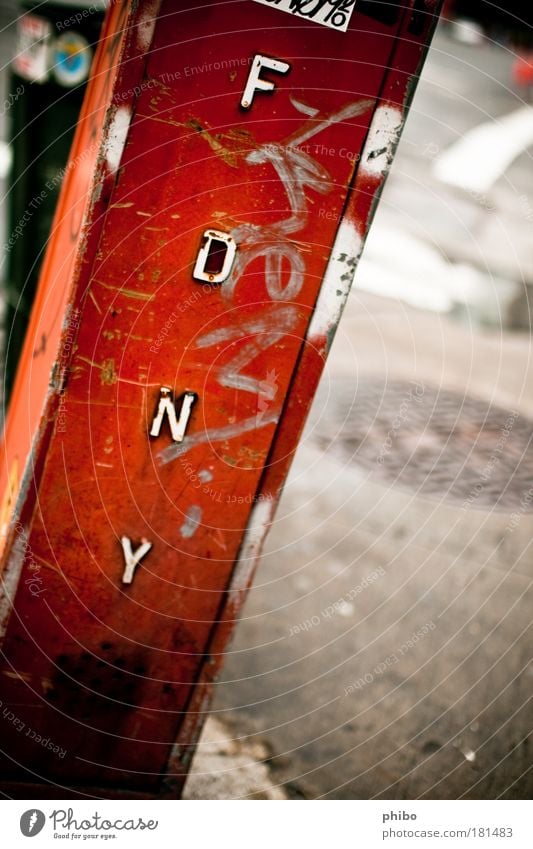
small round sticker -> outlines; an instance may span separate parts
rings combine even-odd
[[[53,72],[57,82],[66,87],[72,87],[81,83],[87,78],[91,64],[92,52],[88,42],[81,34],[70,31],[58,37],[54,46]]]

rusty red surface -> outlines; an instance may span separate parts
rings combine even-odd
[[[66,248],[61,223],[75,205],[65,188],[37,302],[45,305],[57,285],[55,334],[47,332],[46,307],[36,309],[6,431],[4,487],[16,455],[27,482],[14,510],[15,485],[8,501],[3,564],[5,620],[0,672],[1,698],[24,727],[14,734],[15,719],[1,722],[0,777],[13,795],[18,781],[52,785],[58,794],[109,795],[115,787],[125,794],[178,795],[208,706],[211,688],[249,583],[350,285],[377,198],[388,169],[434,23],[435,3],[397,4],[384,22],[375,18],[376,4],[358,3],[345,33],[255,2],[214,2],[177,11],[173,2],[141,2],[126,23],[113,8],[106,33],[115,33],[117,74],[108,74],[109,56],[101,49],[87,97],[86,121],[100,103],[94,134],[99,153],[85,170],[86,227]],[[229,233],[239,247],[231,275],[218,286],[193,279],[193,269],[206,230]],[[173,442],[167,418],[157,438],[149,435],[162,387],[171,388],[176,405],[185,391],[197,395],[183,443]],[[250,110],[239,105],[256,53],[290,64],[288,73],[260,72],[276,86],[271,93],[256,92]],[[134,552],[146,540],[152,545],[134,571],[132,584],[125,584],[122,538],[129,538]],[[25,405],[35,364],[46,373],[56,362],[52,387],[42,378],[32,385],[32,415]],[[83,119],[74,147],[88,144]],[[63,278],[59,276],[58,250],[69,259]],[[41,353],[35,346],[43,333],[48,343]]]

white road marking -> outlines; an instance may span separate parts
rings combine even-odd
[[[400,300],[417,308],[440,313],[447,313],[454,309],[467,310],[474,316],[481,316],[487,323],[500,323],[508,305],[519,295],[521,287],[518,283],[485,273],[466,263],[449,263],[436,247],[403,230],[382,225],[371,229],[357,272],[356,284],[358,289],[380,296]],[[383,245],[387,245],[387,251],[383,251]]]
[[[533,144],[533,107],[525,106],[495,121],[486,122],[472,129],[434,161],[432,168],[434,176],[444,182],[474,192],[487,192],[505,172],[517,157]]]

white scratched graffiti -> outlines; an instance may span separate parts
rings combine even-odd
[[[290,304],[279,308],[271,308],[259,318],[215,331],[200,338],[195,345],[199,348],[206,348],[223,341],[244,338],[250,339],[233,359],[218,370],[218,382],[224,387],[244,390],[255,394],[264,393],[264,380],[242,374],[242,369],[256,358],[259,354],[278,342],[295,326],[298,316],[298,309]]]
[[[265,257],[265,282],[268,294],[273,300],[290,300],[297,296],[303,284],[305,268],[304,259],[298,246],[286,237],[301,230],[308,224],[309,204],[305,189],[311,189],[320,194],[328,194],[334,185],[328,171],[300,146],[334,124],[363,115],[373,104],[373,100],[365,99],[345,106],[337,112],[325,117],[321,120],[313,119],[306,121],[300,130],[281,143],[267,143],[248,154],[246,161],[253,166],[270,163],[277,173],[286,191],[292,213],[290,217],[268,227],[244,223],[233,229],[232,235],[239,247],[237,258],[231,274],[221,288],[223,295],[228,298],[232,297],[238,282],[250,263],[260,257]],[[284,258],[290,266],[289,279],[284,288],[282,284],[282,267]]]
[[[374,100],[364,99],[346,105],[329,115],[310,117],[299,130],[280,143],[266,143],[249,153],[246,160],[249,165],[271,164],[285,189],[291,212],[290,216],[270,226],[261,226],[243,222],[230,232],[238,247],[237,257],[230,275],[220,286],[222,297],[232,302],[239,281],[250,264],[260,258],[264,258],[264,280],[267,294],[274,304],[253,318],[203,334],[196,342],[196,348],[203,349],[238,339],[247,340],[238,354],[216,371],[220,386],[260,394],[264,382],[243,373],[243,369],[261,353],[276,344],[296,327],[301,312],[293,304],[275,305],[279,301],[294,301],[302,289],[306,270],[304,254],[293,236],[307,226],[309,215],[309,190],[323,195],[331,192],[335,184],[326,168],[301,147],[309,140],[334,124],[361,116],[373,106]],[[213,429],[186,437],[182,444],[169,446],[159,453],[158,458],[165,465],[201,443],[219,441],[278,421],[281,410],[270,410],[266,416],[250,418],[226,427]]]
[[[195,433],[185,439],[183,443],[169,445],[158,454],[161,464],[169,463],[183,455],[196,446],[207,443],[225,441],[247,432],[258,428],[258,416],[254,415],[236,423]],[[277,423],[281,412],[281,408],[274,408],[264,414],[261,420],[261,427]]]

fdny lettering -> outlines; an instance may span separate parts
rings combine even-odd
[[[149,552],[153,544],[144,538],[140,547],[133,553],[131,540],[124,535],[121,540],[125,563],[125,569],[122,578],[122,583],[129,585],[132,584],[136,568],[145,555]]]
[[[183,397],[178,420],[174,404],[172,400],[172,395],[170,387],[162,387],[160,391],[160,398],[156,415],[153,421],[150,433],[151,436],[158,437],[160,433],[163,420],[166,414],[168,418],[171,432],[174,442],[181,443],[184,438],[192,411],[192,407],[197,399],[196,393],[190,392],[186,392]]]
[[[224,232],[216,230],[208,230],[203,233],[204,242],[198,254],[193,273],[194,279],[214,284],[221,284],[228,278],[233,266],[237,250],[237,246],[232,236]],[[224,251],[223,259],[217,263],[217,268],[210,267],[213,258],[217,259],[222,252],[217,246],[223,247]],[[217,253],[213,256],[215,249]]]
[[[262,79],[260,75],[263,68],[283,74],[287,73],[290,69],[290,65],[284,61],[267,57],[257,53],[254,57],[244,92],[241,101],[242,108],[249,110],[252,105],[256,91],[270,92],[276,87],[273,82],[268,80]]]

